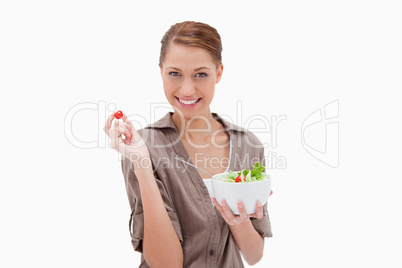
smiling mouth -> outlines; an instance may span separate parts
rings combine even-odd
[[[183,104],[187,105],[191,105],[196,103],[200,101],[202,99],[200,98],[189,101],[183,100],[177,97],[176,98],[177,100]]]

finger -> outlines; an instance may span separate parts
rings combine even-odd
[[[123,122],[127,124],[129,132],[130,132],[130,139],[134,138],[132,137],[140,138],[140,137],[137,132],[133,124],[132,123],[124,113],[123,115]],[[136,142],[136,140],[133,141]]]
[[[123,121],[123,122],[127,123],[130,127],[130,129],[134,129],[134,127],[132,123],[128,118],[125,113],[124,115],[123,113],[123,119],[122,117]]]
[[[131,140],[127,138],[125,139],[123,139],[124,144],[129,145],[131,144]]]
[[[241,223],[238,221],[240,221],[239,217],[235,217],[233,213],[232,212],[224,199],[222,201],[221,199],[222,207],[222,208],[225,214],[229,221],[235,224]]]
[[[131,120],[130,122],[127,117],[124,115],[122,119],[123,119],[122,123],[124,123],[130,131],[131,130],[134,128],[134,127],[132,123],[131,124]],[[125,119],[127,120],[124,120]]]
[[[124,156],[126,156],[127,145],[126,144],[123,138],[121,137],[119,137],[118,140],[118,152]]]
[[[211,199],[213,203],[221,215],[228,224],[232,224],[226,216],[225,212],[223,211],[222,207],[218,202],[215,197],[212,197]]]
[[[124,134],[126,138],[131,140],[131,136],[132,136],[128,128],[128,124],[123,122],[121,123],[119,123],[119,127],[118,130],[120,134]]]
[[[121,135],[118,130],[119,129],[119,125],[120,125],[118,120],[117,119],[114,123],[114,128],[113,128],[118,135],[118,136],[122,136]]]
[[[104,129],[105,132],[109,138],[113,138],[111,137],[115,135],[114,134],[112,128],[111,128],[114,117],[114,115],[110,115],[107,119],[105,124]]]
[[[256,214],[255,212],[256,216],[254,216],[258,219],[261,219],[263,216],[263,207],[260,201],[257,201],[256,208]]]
[[[119,137],[118,133],[116,133],[116,128],[117,127],[112,128],[114,115],[113,115],[108,118],[106,123],[104,129],[108,137],[113,141]],[[116,120],[114,124],[116,126],[116,122],[119,122]]]
[[[220,205],[217,201],[215,197],[211,197],[211,200],[219,212],[221,212],[222,211],[223,213],[222,207]]]
[[[240,215],[240,218],[242,222],[246,222],[249,218],[247,214],[246,210],[242,201],[238,201],[238,204],[237,204]]]
[[[119,138],[115,133],[115,131],[111,130],[109,131],[110,141],[110,147],[118,151],[119,143]]]
[[[121,134],[118,132],[119,122],[117,119],[114,123],[114,128],[108,130],[109,134],[110,139],[111,137],[111,141],[110,143],[112,148],[116,149],[116,150],[118,149],[119,141],[119,137],[121,137]]]
[[[105,123],[104,130],[106,133],[106,130],[111,129],[113,118],[114,120],[114,114],[111,114],[107,119]]]

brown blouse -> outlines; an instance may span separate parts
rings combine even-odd
[[[171,117],[173,113],[169,111],[165,116],[156,122],[138,131],[146,143],[150,152],[155,178],[168,214],[182,246],[184,259],[183,267],[198,267],[202,268],[209,267],[224,267],[233,268],[244,267],[240,253],[228,225],[224,220],[217,209],[213,206],[207,189],[201,177],[195,168],[175,159],[175,157],[191,162]],[[233,124],[223,119],[215,113],[211,114],[219,121],[230,135],[232,143],[229,170],[251,169],[255,162],[260,161],[264,166],[264,149],[258,138],[251,132]],[[143,211],[140,191],[138,182],[133,170],[133,166],[128,159],[122,159],[122,169],[125,180],[128,197],[132,212],[129,225],[131,240],[134,250],[142,253],[142,244],[144,225]],[[263,237],[271,237],[272,233],[266,203],[263,207],[264,215],[261,219],[251,218],[252,223],[257,232]],[[145,261],[143,254],[141,254],[141,261],[140,268],[149,267]]]

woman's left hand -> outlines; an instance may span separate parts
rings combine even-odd
[[[215,197],[212,197],[211,199],[213,203],[220,213],[228,225],[235,225],[240,224],[243,222],[247,222],[251,216],[252,217],[259,219],[263,218],[263,207],[260,201],[257,201],[256,206],[256,212],[252,214],[247,214],[242,201],[238,201],[238,210],[240,214],[241,215],[234,215],[228,206],[225,200],[221,200],[222,206],[218,203]],[[270,195],[270,197],[273,193],[272,189]]]
[[[241,224],[241,223],[249,221],[249,217],[253,217],[259,219],[263,217],[263,209],[262,205],[260,201],[257,201],[256,206],[256,212],[252,214],[247,214],[243,202],[241,201],[238,202],[238,208],[240,215],[234,215],[227,204],[225,200],[221,200],[222,206],[218,203],[214,196],[211,199],[213,203],[224,219],[228,225],[234,225]]]

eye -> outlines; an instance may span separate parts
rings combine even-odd
[[[209,76],[205,73],[198,73],[197,72],[196,77],[206,77]]]
[[[174,76],[180,76],[180,73],[176,72],[169,72],[169,75]]]

